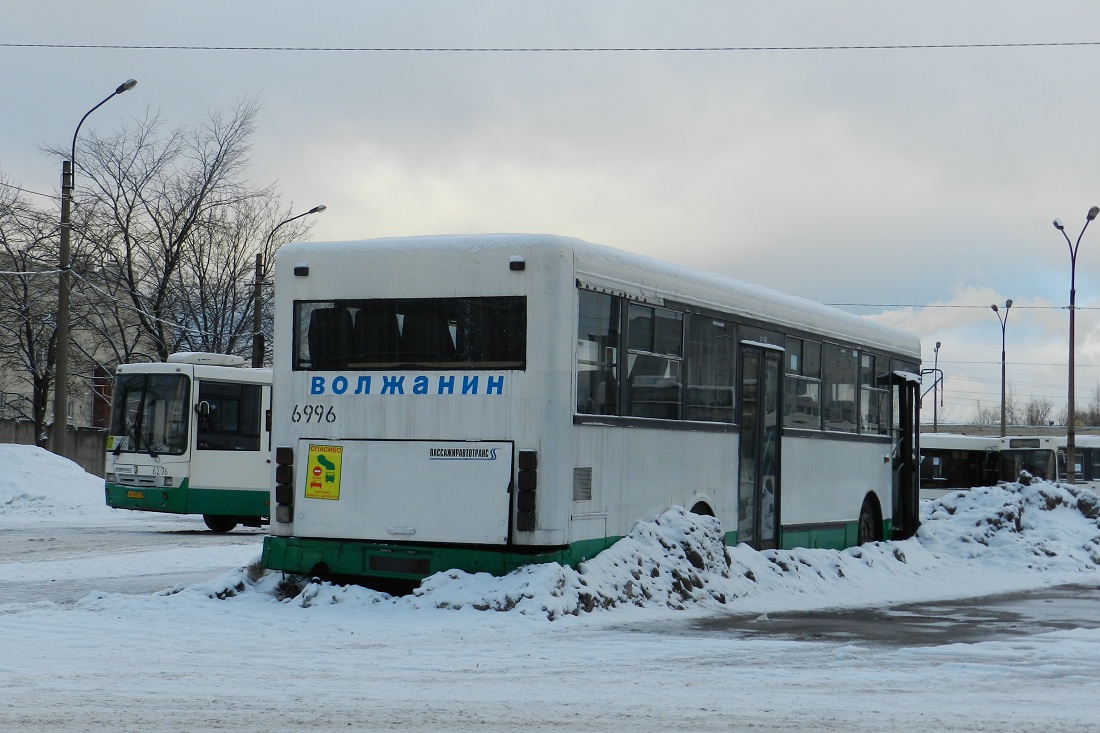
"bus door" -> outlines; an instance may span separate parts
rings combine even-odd
[[[781,351],[754,344],[743,343],[741,351],[741,394],[738,493],[738,540],[758,549],[769,549],[778,547],[780,496],[780,436],[781,418],[779,412],[782,384]]]
[[[919,383],[895,372],[892,377],[894,423],[892,432],[893,506],[892,539],[904,539],[910,537],[916,532],[919,522]]]

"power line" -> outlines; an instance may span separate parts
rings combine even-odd
[[[26,276],[49,275],[56,275],[62,271],[59,269],[52,269],[50,270],[22,271],[0,271],[0,275]]]
[[[59,199],[60,197],[55,195],[42,193],[28,189],[27,189],[11,184],[0,182],[0,186],[10,188],[22,192],[44,197],[54,199]]]
[[[184,332],[197,336],[215,336],[223,335],[223,332],[215,331],[205,331],[195,326],[187,326],[168,319],[158,317],[144,308],[140,308],[118,301],[116,296],[97,286],[76,271],[72,271],[72,275],[91,289],[108,298],[115,300],[117,306],[123,309],[128,310],[144,317],[148,320],[161,323]],[[241,333],[251,333],[250,329]]]
[[[960,364],[977,365],[999,365],[1001,361],[994,361],[990,360],[982,361],[950,360],[946,360],[940,359],[939,365],[956,365]],[[1051,367],[1060,367],[1064,368],[1067,366],[1066,362],[1045,363],[1031,362],[1022,362],[1006,361],[1007,366],[1028,366]],[[1077,362],[1077,367],[1100,367],[1100,364],[1085,364]]]
[[[228,51],[378,53],[632,53],[667,52],[700,53],[725,52],[847,51],[997,49],[1032,48],[1063,48],[1100,46],[1100,41],[1077,41],[1071,42],[974,43],[938,44],[807,45],[803,46],[631,46],[559,47],[359,47],[231,46],[108,44],[20,43],[0,43],[0,48],[129,50]]]
[[[835,307],[897,308],[910,308],[931,309],[935,308],[950,309],[973,309],[990,310],[990,305],[937,304],[909,304],[871,303],[825,303],[824,305]],[[1013,305],[1013,309],[1058,310],[1068,310],[1068,306],[1041,306]],[[1100,310],[1100,307],[1075,306],[1075,310],[1079,311],[1088,310]]]

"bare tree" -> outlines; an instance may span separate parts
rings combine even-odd
[[[1037,398],[1033,398],[1025,404],[1023,409],[1024,423],[1029,426],[1040,426],[1048,424],[1050,422],[1053,409],[1053,402],[1048,398],[1043,397]]]
[[[999,402],[991,405],[983,406],[980,402],[974,418],[975,425],[999,425],[1001,421],[1001,407]],[[1007,425],[1017,425],[1021,423],[1024,413],[1019,406],[1010,388],[1005,391],[1005,421]]]
[[[79,174],[86,183],[76,189],[85,222],[75,249],[85,259],[83,272],[74,264],[74,273],[82,282],[83,326],[94,334],[115,334],[109,359],[116,363],[142,357],[162,361],[172,352],[198,343],[215,351],[241,348],[236,316],[251,318],[248,304],[235,304],[238,292],[247,290],[251,272],[240,264],[263,245],[263,226],[250,224],[256,211],[277,210],[273,188],[249,188],[244,177],[257,108],[253,101],[244,101],[227,114],[212,113],[202,125],[165,132],[158,116],[147,117],[106,138],[91,134],[81,146]]]
[[[1085,426],[1100,426],[1100,384],[1097,384],[1092,393],[1088,403],[1083,410],[1079,409],[1075,411],[1075,415]]]
[[[251,351],[256,278],[265,283],[276,251],[283,242],[306,235],[309,222],[278,227],[291,217],[271,187],[250,186],[245,176],[257,107],[248,99],[226,113],[212,113],[199,125],[167,131],[156,114],[130,123],[111,136],[99,137],[90,132],[80,139],[76,157],[76,186],[72,220],[70,353],[75,375],[100,380],[121,362],[162,360],[179,348],[246,354]],[[14,389],[20,395],[3,412],[35,422],[35,434],[44,438],[58,351],[56,322],[58,219],[54,211],[39,211],[18,196],[18,188],[0,185],[0,380],[0,390]],[[263,331],[271,334],[270,287],[265,287],[261,310]],[[54,148],[51,152],[68,159],[69,149]]]
[[[5,412],[33,422],[36,444],[46,447],[48,405],[54,381],[57,350],[57,324],[56,319],[57,281],[56,258],[57,223],[50,215],[35,209],[13,193],[13,188],[0,187],[0,275],[0,364],[18,387],[19,398],[4,399]]]
[[[180,332],[180,347],[188,350],[247,355],[251,353],[253,334],[253,316],[256,305],[253,286],[258,276],[264,286],[276,252],[282,243],[305,235],[310,225],[302,219],[278,228],[278,239],[271,235],[278,225],[291,217],[289,210],[281,209],[273,197],[249,199],[219,210],[189,240],[183,266],[178,270],[177,307],[182,319],[193,326]],[[261,323],[270,324],[270,287],[261,287]],[[258,272],[256,267],[258,254],[261,266]],[[272,343],[269,336],[264,344]]]
[[[1000,409],[999,404],[994,406],[984,405],[979,402],[973,421],[977,425],[992,425],[999,424],[1000,418]]]

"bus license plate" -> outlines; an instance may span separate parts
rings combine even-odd
[[[127,493],[127,498],[134,499],[144,499],[144,493],[140,491],[129,490]]]

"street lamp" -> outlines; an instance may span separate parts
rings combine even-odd
[[[1060,219],[1053,220],[1053,226],[1061,232],[1069,247],[1071,262],[1071,279],[1069,313],[1068,388],[1067,423],[1067,481],[1073,485],[1076,479],[1075,444],[1075,378],[1075,267],[1078,248],[1088,224],[1100,214],[1100,207],[1094,206],[1088,210],[1085,223],[1075,243],[1071,242]]]
[[[256,268],[254,288],[253,338],[252,345],[252,367],[263,367],[264,351],[264,339],[261,327],[261,287],[263,267],[263,253],[267,251],[276,230],[285,224],[300,218],[325,211],[327,207],[323,205],[318,205],[305,212],[289,218],[277,224],[271,231],[265,241],[264,249],[256,255]]]
[[[934,348],[934,367],[933,374],[934,378],[933,391],[933,432],[938,432],[938,421],[937,398],[942,399],[939,392],[939,387],[941,379],[938,367],[938,353],[941,346],[941,342],[937,341]]]
[[[1013,303],[1011,299],[1005,301],[1003,318],[997,305],[993,304],[991,308],[996,315],[1000,324],[1002,333],[1001,370],[1001,408],[1000,415],[1001,419],[1000,434],[1002,438],[1006,436],[1006,363],[1005,340],[1005,330],[1009,311]]]
[[[89,115],[112,98],[135,87],[138,82],[131,78],[118,87],[109,95],[85,113],[74,131],[69,159],[63,161],[59,259],[59,283],[57,317],[53,436],[52,449],[55,454],[65,456],[67,452],[67,426],[69,354],[70,267],[71,205],[74,182],[75,152],[77,138],[80,128]]]

